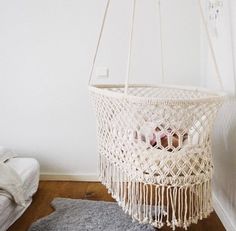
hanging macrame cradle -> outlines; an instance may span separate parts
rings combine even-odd
[[[124,85],[92,85],[91,80],[102,36],[110,1],[108,0],[106,7],[90,76],[89,85],[89,90],[95,109],[97,122],[98,149],[100,157],[100,177],[102,182],[126,213],[141,223],[148,223],[159,229],[166,224],[172,228],[181,227],[186,228],[193,223],[197,223],[199,219],[206,218],[212,211],[211,184],[213,166],[212,161],[211,136],[212,127],[218,110],[225,97],[224,93],[204,89],[169,86],[137,85],[129,85],[130,63],[132,51],[133,30],[135,15],[136,0],[133,0],[131,33],[130,34],[130,45],[126,80]],[[217,74],[217,79],[222,86],[215,55],[203,9],[200,0],[199,5],[210,48]],[[161,13],[159,0],[159,9]]]

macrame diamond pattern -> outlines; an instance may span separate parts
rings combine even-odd
[[[96,113],[97,123],[98,147],[100,158],[100,176],[102,181],[122,207],[132,218],[142,223],[149,223],[158,228],[166,224],[174,229],[178,227],[187,228],[191,223],[195,223],[200,219],[207,217],[212,210],[211,187],[212,169],[211,132],[215,116],[222,101],[221,97],[204,91],[157,87],[139,86],[129,88],[128,96],[124,96],[124,87],[110,87],[100,88],[91,86],[90,91]]]

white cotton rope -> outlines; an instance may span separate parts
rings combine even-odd
[[[98,42],[97,43],[95,53],[93,60],[91,69],[89,77],[88,85],[92,84],[91,83],[91,81],[95,65],[99,49],[103,33],[105,24],[107,17],[108,10],[110,5],[110,1],[112,0],[107,0],[107,1],[104,14],[102,22],[102,24],[99,34]]]
[[[107,187],[119,204],[133,219],[143,223],[149,223],[158,228],[168,225],[173,229],[180,227],[186,228],[199,220],[207,217],[212,212],[211,186],[212,170],[211,132],[215,116],[222,101],[220,96],[212,100],[207,99],[208,92],[193,91],[180,89],[157,88],[152,91],[156,98],[155,102],[148,104],[144,101],[147,97],[143,96],[143,100],[134,97],[131,101],[123,98],[123,92],[120,93],[120,97],[114,97],[113,91],[125,90],[118,87],[111,89],[104,88],[105,94],[101,91],[97,91],[97,87],[90,87],[90,93],[94,103],[97,117],[99,154],[100,154],[100,177],[103,184]],[[144,135],[135,136],[135,132],[139,131],[141,126],[146,126],[153,122],[158,127],[164,126],[173,129],[178,133],[180,128],[188,133],[189,138],[178,148],[172,147],[169,151],[160,144],[156,147],[151,146],[150,143],[142,140]],[[158,98],[165,93],[169,94],[174,91],[174,97],[185,98],[185,103],[180,104],[162,103]],[[150,89],[145,87],[129,87],[130,94],[134,95],[143,92],[150,93]],[[198,98],[205,97],[204,102],[190,101],[194,97]],[[147,134],[145,140],[149,139]]]
[[[89,80],[89,89],[96,115],[98,148],[100,159],[100,179],[125,212],[141,223],[148,223],[155,227],[160,228],[166,225],[175,230],[177,226],[186,229],[193,223],[207,217],[213,211],[212,202],[211,186],[213,170],[212,155],[212,130],[217,113],[225,98],[223,93],[196,88],[171,86],[133,85],[129,83],[131,67],[136,4],[136,0],[132,0],[132,14],[127,71],[124,85],[97,85],[91,86],[91,80],[102,37],[110,3],[108,0],[106,6]],[[201,4],[201,0],[199,0],[200,9],[207,34],[213,59],[218,76],[217,81],[223,86],[213,46]],[[162,80],[164,80],[163,44],[161,49],[162,63]],[[162,35],[162,26],[160,26],[160,39],[163,43]],[[161,8],[159,4],[159,12],[161,15]],[[162,20],[160,14],[160,25]]]
[[[162,15],[161,4],[161,0],[157,0],[158,2],[157,6],[158,4],[159,20],[159,26],[160,30],[159,28],[160,36],[160,45],[161,49],[160,49],[161,65],[161,82],[164,83],[165,81],[165,75],[164,66],[165,68],[164,61],[164,50],[163,35],[163,31],[162,26],[163,28],[162,19]]]
[[[129,49],[127,66],[127,70],[125,82],[125,95],[129,94],[128,93],[128,88],[129,80],[131,72],[131,62],[132,54],[133,42],[134,26],[135,19],[136,5],[136,0],[131,0],[133,1],[132,8],[132,13],[131,28],[129,42]]]
[[[207,40],[209,45],[210,51],[213,61],[214,67],[216,71],[216,79],[220,86],[221,90],[224,90],[224,87],[216,57],[216,56],[213,44],[208,26],[208,25],[201,2],[201,0],[198,0],[198,2],[200,13],[205,30],[207,36]],[[134,26],[135,20],[136,4],[137,4],[136,0],[132,0],[132,7],[131,28],[129,42],[129,49],[127,67],[127,71],[125,81],[125,89],[124,94],[126,95],[128,94],[129,80],[131,72],[131,64],[132,54],[133,42]],[[107,19],[107,15],[109,8],[111,0],[107,0],[107,4],[106,5],[101,27],[97,44],[94,57],[93,59],[92,66],[89,77],[88,85],[90,86],[93,73],[101,41],[104,30],[104,27]],[[161,59],[161,82],[164,83],[165,81],[164,60],[163,29],[161,5],[161,0],[157,0],[158,6],[159,17],[160,31],[160,41],[161,47],[160,51]]]
[[[224,90],[224,88],[220,72],[216,57],[215,51],[213,45],[213,44],[210,33],[208,26],[207,20],[206,19],[204,15],[204,11],[201,2],[201,0],[198,0],[198,3],[201,15],[202,20],[206,33],[209,46],[211,55],[213,60],[214,67],[216,71],[216,79],[218,82],[221,88],[221,90]]]

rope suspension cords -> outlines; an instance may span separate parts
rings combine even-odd
[[[127,72],[125,82],[125,93],[127,96],[128,92],[128,87],[130,75],[131,69],[131,60],[132,52],[133,38],[134,28],[135,16],[136,4],[136,0],[131,0],[133,1],[132,8],[132,18],[131,29],[129,43],[129,50],[128,57]]]
[[[159,23],[160,31],[159,30],[160,38],[160,43],[161,47],[160,51],[161,63],[161,80],[162,84],[163,84],[165,80],[164,65],[164,53],[163,40],[162,19],[161,3],[161,0],[157,0],[158,6]]]
[[[125,212],[141,223],[147,223],[159,229],[165,225],[170,226],[173,230],[177,227],[182,227],[186,229],[192,224],[208,216],[212,211],[211,185],[213,168],[212,159],[212,129],[217,113],[225,98],[225,92],[193,87],[163,85],[131,84],[129,80],[131,70],[134,35],[134,27],[136,16],[137,0],[130,0],[131,6],[131,14],[127,68],[123,86],[115,84],[109,85],[92,85],[91,81],[111,1],[107,0],[105,9],[89,79],[89,91],[95,109],[97,125],[98,150],[100,158],[100,179]],[[202,19],[207,36],[210,49],[217,75],[216,79],[222,89],[223,86],[213,46],[204,12],[200,0],[198,0]],[[165,79],[164,60],[162,5],[162,0],[154,0],[159,15],[161,51],[160,49],[162,81]]]
[[[202,21],[204,25],[204,28],[206,33],[209,46],[213,62],[215,70],[216,70],[216,77],[222,91],[224,88],[220,73],[219,68],[217,61],[216,56],[213,45],[209,30],[208,26],[207,21],[204,15],[204,11],[201,2],[201,0],[198,0],[198,3],[201,15]]]
[[[110,1],[112,0],[107,0],[107,1],[104,14],[102,22],[102,24],[99,34],[98,42],[97,42],[95,54],[93,59],[92,66],[89,77],[89,81],[88,83],[90,86],[91,82],[91,81],[95,65],[99,49],[103,33],[105,24],[107,17],[108,10],[110,5]]]

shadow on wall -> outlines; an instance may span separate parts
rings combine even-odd
[[[231,99],[223,105],[219,113],[216,121],[216,125],[214,129],[213,144],[214,171],[214,180],[213,184],[214,192],[217,198],[221,203],[222,206],[233,222],[236,215],[236,99]]]

